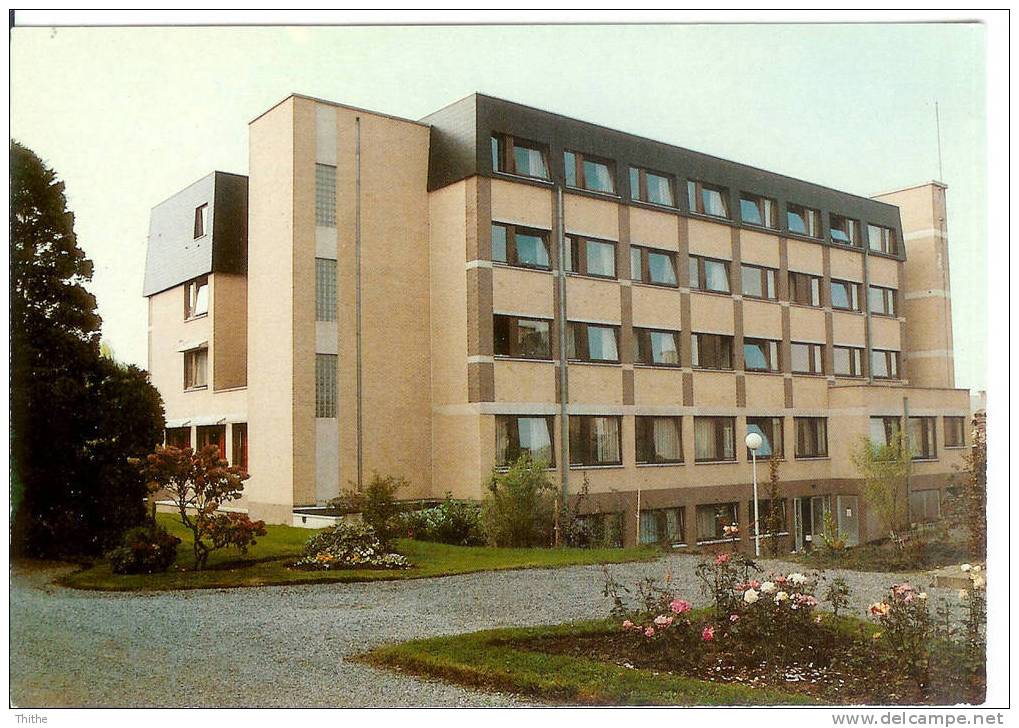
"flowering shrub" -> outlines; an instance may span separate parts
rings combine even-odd
[[[130,529],[123,534],[122,545],[110,551],[107,555],[114,573],[121,574],[160,573],[165,572],[176,559],[176,549],[181,539],[171,535],[161,526],[151,524]]]
[[[387,569],[406,568],[410,566],[405,556],[394,553],[387,553],[372,527],[364,522],[343,522],[323,530],[310,538],[305,545],[302,556],[294,565],[297,569],[322,570],[352,568],[376,568]]]
[[[467,546],[484,545],[485,536],[481,528],[481,507],[474,503],[453,500],[448,493],[446,498],[440,505],[430,508],[403,513],[401,517],[402,530],[408,537],[420,540]]]
[[[696,568],[695,573],[702,583],[702,593],[714,600],[716,617],[721,618],[734,612],[743,596],[743,590],[737,589],[737,585],[749,582],[751,572],[760,572],[759,568],[753,561],[739,553],[730,553],[724,552],[716,555],[713,560],[700,563]]]
[[[936,633],[936,625],[929,611],[927,594],[917,589],[907,581],[892,586],[887,600],[871,604],[868,611],[871,617],[877,620],[883,629],[875,637],[884,641],[891,652],[892,657],[902,670],[922,686],[927,682],[930,664],[930,646]]]

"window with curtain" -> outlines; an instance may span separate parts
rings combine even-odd
[[[564,162],[567,186],[599,192],[615,194],[615,182],[614,173],[615,163],[578,152],[567,150],[564,154]]]
[[[696,416],[694,420],[695,462],[712,462],[735,461],[735,417]]]
[[[712,292],[723,293],[730,293],[729,270],[729,261],[706,258],[698,256],[689,256],[690,289]]]
[[[208,314],[209,306],[209,280],[207,274],[194,279],[188,282],[185,287],[185,319],[194,318]]]
[[[207,387],[208,348],[199,348],[184,352],[184,389],[194,389]]]
[[[909,442],[914,460],[932,460],[937,458],[936,433],[936,418],[927,416],[909,417]]]
[[[740,197],[740,203],[741,221],[746,224],[761,226],[773,229],[778,227],[776,211],[777,207],[773,199],[759,195],[743,192]]]
[[[551,360],[550,321],[543,319],[535,319],[499,314],[495,314],[493,318],[494,353],[498,356],[506,356],[531,359]]]
[[[814,417],[794,417],[796,436],[796,458],[807,458],[828,457],[826,418]]]
[[[766,459],[774,456],[778,458],[784,458],[784,446],[783,417],[747,417],[747,433],[755,432],[762,437],[762,444],[757,452],[757,457]],[[747,459],[752,460],[752,454],[747,447]]]
[[[325,354],[316,354],[315,367],[315,418],[335,418],[337,414],[337,355]]]
[[[491,138],[492,164],[494,171],[546,180],[550,179],[545,145],[504,134],[494,134]]]
[[[837,345],[833,347],[833,360],[834,374],[837,376],[858,377],[863,376],[862,363],[864,349],[856,347],[839,346]]]
[[[550,232],[505,223],[493,222],[491,230],[492,246],[492,260],[512,266],[545,270],[551,270],[548,238]]]
[[[246,423],[233,423],[231,426],[232,442],[232,465],[237,466],[247,472],[248,464],[248,436]]]
[[[728,191],[724,188],[691,179],[688,183],[688,198],[689,208],[691,212],[717,217],[729,218],[728,203]]]
[[[175,447],[181,449],[191,447],[191,428],[186,426],[184,427],[166,428],[165,433],[165,443],[167,447]]]
[[[605,278],[616,278],[616,243],[612,242],[574,236],[566,236],[566,270],[577,274]]]
[[[624,527],[623,522],[623,513],[603,513],[581,514],[576,517],[576,521],[582,533],[586,533],[588,537],[586,545],[590,547],[619,548],[623,546]]]
[[[315,164],[315,215],[316,225],[326,227],[336,227],[336,167],[331,165]]]
[[[755,298],[771,300],[776,299],[776,271],[773,269],[743,264],[741,268],[741,291],[742,295]]]
[[[604,325],[579,322],[567,322],[567,357],[573,361],[619,363],[618,344],[619,327],[614,325]]]
[[[679,358],[678,331],[657,330],[642,328],[634,328],[635,360],[639,364],[666,366],[679,366]]]
[[[830,238],[833,243],[842,245],[859,247],[861,242],[860,239],[860,225],[858,221],[851,219],[839,214],[830,213]]]
[[[696,506],[697,538],[698,542],[716,541],[731,538],[725,534],[725,527],[738,526],[738,503],[717,503],[700,505]]]
[[[683,462],[681,416],[635,416],[636,458],[638,464],[670,464]]]
[[[693,368],[732,370],[732,354],[733,336],[726,335],[695,333],[691,337],[692,351],[692,364]]]
[[[899,357],[899,352],[893,351],[873,349],[871,353],[871,372],[873,377],[883,379],[897,379],[899,375],[898,371]]]
[[[637,246],[631,246],[630,250],[631,260],[631,280],[656,285],[674,287],[678,285],[676,274],[675,253],[667,251]]]
[[[966,418],[961,416],[944,416],[945,442],[945,447],[964,447],[966,444]]]
[[[868,224],[868,240],[869,246],[872,251],[893,255],[897,255],[898,251],[896,231],[890,228],[872,224]]]
[[[670,176],[635,167],[630,167],[629,174],[631,199],[670,207],[674,206],[672,180]]]
[[[875,315],[896,316],[895,295],[895,290],[876,286],[870,286],[868,298],[870,312]]]
[[[774,340],[751,338],[744,338],[744,367],[746,371],[773,372],[780,370],[779,349],[779,342]]]
[[[330,259],[316,258],[316,321],[336,321],[337,301],[336,297],[337,285],[337,261]]]
[[[824,374],[823,361],[823,345],[815,343],[792,342],[790,349],[792,373],[817,375]]]
[[[640,544],[681,545],[685,543],[684,507],[672,507],[670,508],[647,509],[640,512]]]
[[[814,275],[790,271],[788,276],[789,284],[789,298],[791,302],[806,306],[819,307],[821,303],[820,293],[822,278]]]
[[[621,465],[621,416],[572,415],[569,419],[570,453],[571,466],[612,465]]]
[[[551,467],[555,467],[555,460],[553,444],[554,416],[496,415],[496,466],[507,467],[513,465],[522,455],[527,454],[535,461],[544,461]]]
[[[900,425],[900,419],[896,416],[874,416],[870,418],[869,436],[871,443],[878,447],[891,446],[898,436]]]

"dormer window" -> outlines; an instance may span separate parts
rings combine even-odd
[[[194,222],[194,240],[203,237],[208,233],[208,204],[202,204],[195,209]]]
[[[545,147],[536,143],[504,134],[493,134],[491,138],[492,166],[494,171],[498,172],[548,180],[549,176]]]

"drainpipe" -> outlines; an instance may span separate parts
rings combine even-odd
[[[363,482],[363,414],[362,391],[362,305],[361,294],[362,290],[361,271],[361,136],[360,117],[355,117],[355,210],[354,259],[355,265],[355,314],[356,324],[355,328],[356,350],[356,429],[357,482],[360,487]]]
[[[561,497],[564,509],[568,501],[569,491],[569,444],[567,328],[566,260],[562,186],[556,184],[556,234],[558,251],[557,289],[560,318],[558,330],[560,405],[560,437]]]

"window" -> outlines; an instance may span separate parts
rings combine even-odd
[[[528,454],[535,461],[544,461],[550,467],[556,467],[553,446],[554,416],[535,416],[495,415],[496,431],[496,465],[502,467],[512,466],[524,454]]]
[[[670,207],[674,206],[674,200],[672,184],[672,180],[670,176],[630,166],[629,173],[631,199]]]
[[[921,416],[921,417],[909,417],[909,444],[915,460],[931,460],[937,458],[936,437],[936,417]]]
[[[833,243],[850,246],[860,247],[861,243],[860,236],[860,225],[858,221],[846,217],[835,213],[831,213],[830,218],[830,238]]]
[[[749,338],[744,338],[744,370],[764,372],[780,370],[779,352],[778,348],[779,342],[774,340]]]
[[[814,343],[792,342],[791,347],[791,372],[799,374],[824,374],[822,355],[823,345]]]
[[[860,311],[860,284],[855,282],[839,280],[831,280],[831,304],[834,309],[853,311]]]
[[[165,443],[167,447],[175,447],[181,449],[191,447],[191,427],[176,427],[174,428],[166,428],[165,433]]]
[[[187,283],[185,287],[185,318],[188,319],[206,315],[209,307],[209,287],[208,276],[202,276]]]
[[[578,274],[606,278],[616,278],[616,244],[612,242],[571,236],[566,236],[566,270]]]
[[[493,222],[491,231],[492,243],[492,260],[514,266],[550,270],[548,232],[524,227]]]
[[[961,416],[944,416],[944,420],[945,438],[944,436],[945,447],[964,447],[966,444],[966,438],[965,434],[966,428],[966,418]]]
[[[636,460],[638,464],[664,464],[679,463],[683,462],[681,416],[635,416],[636,447]]]
[[[733,337],[726,335],[695,333],[692,338],[692,366],[696,368],[709,369],[732,369],[732,351]]]
[[[194,238],[197,239],[203,237],[209,232],[208,225],[208,204],[202,204],[195,209],[194,222]]]
[[[336,287],[337,283],[337,261],[330,259],[316,258],[316,321],[335,321],[337,313]]]
[[[718,417],[696,416],[694,420],[695,462],[712,462],[735,461],[735,417]]]
[[[331,165],[315,164],[315,218],[317,226],[336,227],[336,167]]]
[[[828,456],[826,418],[814,417],[794,417],[796,437],[796,458],[819,458]]]
[[[884,447],[893,445],[898,437],[900,426],[900,419],[896,416],[876,416],[870,418],[870,427],[869,438],[872,444],[878,447]]]
[[[868,226],[868,236],[869,246],[872,251],[895,255],[898,253],[897,239],[895,230],[887,227],[870,224]]]
[[[762,444],[757,451],[757,458],[769,458],[773,456],[779,458],[784,458],[784,446],[783,417],[747,417],[747,433],[755,432],[762,437]],[[747,452],[747,460],[752,460],[752,455],[748,447]]]
[[[886,288],[875,286],[870,286],[869,295],[869,309],[871,314],[890,316],[894,317],[896,314],[896,293],[895,289]]]
[[[757,506],[760,522],[760,535],[777,535],[787,533],[786,499],[773,500],[769,499],[758,499]],[[754,525],[754,501],[750,500],[747,507],[750,524],[749,537],[752,538],[757,534]],[[777,518],[778,530],[769,530],[769,526],[775,519],[771,517],[773,508]]]
[[[795,204],[787,204],[787,225],[789,232],[815,238],[821,237],[820,222],[820,214],[818,210]]]
[[[231,425],[232,437],[232,452],[233,460],[232,464],[241,468],[242,470],[247,471],[248,465],[248,444],[247,423],[235,423]]]
[[[642,247],[631,246],[630,250],[631,262],[631,280],[656,285],[674,287],[678,285],[676,274],[675,259],[675,253]]]
[[[564,161],[567,186],[598,192],[615,194],[615,183],[613,171],[614,163],[602,160],[576,152],[566,151],[564,155]]]
[[[833,346],[833,358],[834,374],[837,376],[858,377],[863,376],[862,363],[862,359],[864,350],[862,348],[842,346]]]
[[[789,298],[791,302],[803,305],[817,307],[821,305],[820,297],[821,277],[809,274],[789,271]]]
[[[549,174],[545,149],[542,145],[503,134],[495,134],[491,137],[492,167],[494,171],[548,180]]]
[[[914,523],[930,523],[939,520],[941,516],[941,505],[940,490],[932,489],[931,490],[913,491],[910,495],[910,521]]]
[[[200,348],[184,352],[184,390],[190,389],[205,388],[207,384],[208,348]]]
[[[225,450],[225,425],[211,425],[209,426],[200,426],[196,427],[197,450],[200,451],[206,447],[211,445],[217,447],[220,458],[225,459],[226,455]]]
[[[889,379],[898,379],[899,352],[873,349],[871,353],[871,373],[874,378]]]
[[[689,267],[690,287],[697,290],[724,293],[730,293],[729,272],[729,261],[712,259],[696,256],[689,256]]]
[[[765,227],[774,229],[778,227],[777,218],[777,205],[773,199],[749,193],[742,193],[740,197],[740,205],[741,219],[743,223]]]
[[[643,510],[640,513],[639,539],[641,544],[681,545],[685,543],[685,537],[684,508],[680,507]]]
[[[494,353],[499,356],[506,356],[531,359],[551,360],[550,329],[550,321],[542,319],[535,319],[496,314],[493,321],[494,339]]]
[[[743,264],[741,268],[741,289],[742,295],[755,298],[775,300],[776,296],[776,271],[773,269]]]
[[[325,354],[316,354],[315,367],[315,417],[320,418],[335,418],[337,414],[337,355]]]
[[[593,362],[619,362],[618,345],[618,326],[593,324],[577,322],[567,322],[567,355],[570,360]]]
[[[657,330],[641,328],[634,328],[635,361],[640,364],[666,366],[676,366],[680,364],[677,331]]]
[[[728,528],[738,528],[738,503],[719,503],[715,504],[698,505],[696,509],[697,533],[697,542],[703,542],[725,540],[732,538],[724,529]]]
[[[614,465],[621,465],[621,416],[604,416],[574,415],[569,417],[570,453],[571,466]]]
[[[688,198],[690,211],[706,215],[724,218],[729,218],[728,201],[728,191],[724,188],[711,185],[697,181],[690,180],[688,184]]]
[[[587,534],[586,546],[591,547],[621,548],[623,544],[623,513],[596,513],[579,515],[575,518],[582,532]]]

